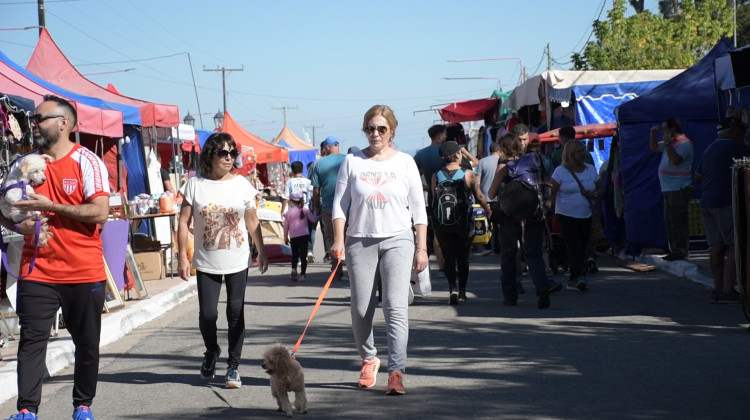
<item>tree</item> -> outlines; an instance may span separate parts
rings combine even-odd
[[[676,5],[676,14],[668,19],[647,10],[626,17],[626,0],[615,0],[613,7],[608,13],[608,19],[604,21],[594,21],[593,30],[596,40],[587,43],[582,53],[573,54],[572,59],[575,69],[616,70],[686,68],[698,61],[720,38],[733,34],[733,12],[731,7],[727,8],[727,0],[685,0]]]

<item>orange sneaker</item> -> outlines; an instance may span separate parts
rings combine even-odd
[[[368,388],[373,387],[376,383],[376,376],[380,366],[380,360],[375,356],[372,360],[363,360],[362,363],[361,372],[359,380],[359,387]]]
[[[388,383],[386,391],[386,395],[405,395],[405,390],[403,384],[403,376],[400,371],[396,370],[389,373]]]

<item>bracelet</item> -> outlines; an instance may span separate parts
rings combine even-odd
[[[416,248],[415,252],[421,251],[426,252],[427,252],[427,250],[422,248]]]
[[[16,233],[21,234],[22,234],[19,229],[19,225],[17,222],[14,226],[14,229]]]
[[[49,209],[48,208],[48,212],[53,212],[53,211],[55,204],[54,202],[51,202],[51,205]]]

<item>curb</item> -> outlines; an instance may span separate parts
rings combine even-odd
[[[128,307],[103,317],[100,341],[100,349],[118,340],[140,326],[157,318],[197,294],[197,284],[194,276],[187,282],[183,282],[161,293],[152,296]],[[74,346],[70,337],[66,337],[49,342],[47,350],[45,379],[70,366],[74,361]],[[0,368],[0,405],[17,396],[17,362],[13,361]]]
[[[646,254],[634,257],[622,251],[617,257],[622,260],[634,260],[658,267],[660,270],[665,271],[675,276],[688,279],[694,282],[705,286],[710,289],[713,289],[713,280],[711,277],[701,274],[698,270],[697,264],[686,260],[668,261],[663,260],[660,256],[651,254]]]

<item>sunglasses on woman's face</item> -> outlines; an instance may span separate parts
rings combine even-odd
[[[219,150],[216,154],[216,156],[222,159],[226,159],[229,155],[233,159],[237,157],[239,152],[235,149],[234,149],[230,151],[223,149]]]
[[[388,130],[388,127],[384,126],[375,126],[369,125],[365,127],[364,126],[363,130],[367,135],[373,134],[377,129],[377,131],[380,135],[384,135]]]

